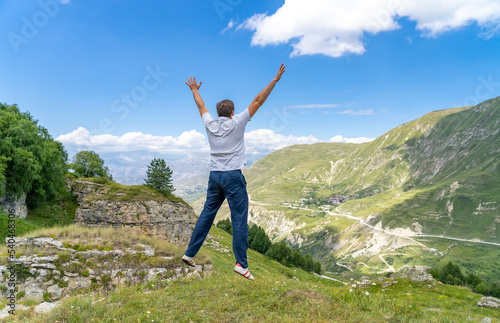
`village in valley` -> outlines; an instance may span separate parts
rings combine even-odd
[[[308,216],[315,217],[324,216],[326,212],[327,212],[338,206],[342,203],[348,200],[348,198],[339,194],[335,194],[327,199],[319,199],[311,197],[307,198],[302,198],[297,201],[293,202],[283,202],[279,205],[286,207],[294,209],[305,210],[310,210],[311,212]]]

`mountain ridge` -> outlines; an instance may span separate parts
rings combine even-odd
[[[500,190],[497,184],[500,179],[499,157],[500,147],[500,98],[495,98],[474,106],[432,111],[422,117],[394,128],[371,142],[360,144],[342,144],[322,143],[287,147],[269,154],[245,171],[250,197],[250,221],[262,226],[274,240],[286,239],[288,243],[314,255],[328,267],[338,269],[338,257],[353,264],[359,269],[373,271],[397,270],[408,264],[435,265],[451,259],[467,265],[473,262],[489,277],[494,273],[500,277],[498,270],[491,269],[492,265],[498,265],[498,258],[487,260],[487,255],[498,253],[496,244],[500,242]],[[378,256],[390,252],[410,260],[406,263],[401,259],[395,259],[396,265],[390,265]],[[346,197],[346,201],[338,206],[328,205],[328,199],[336,194]],[[486,241],[494,244],[478,248],[474,241]],[[227,207],[220,212],[219,218],[227,218]],[[407,232],[400,236],[391,235],[392,232]],[[442,241],[441,235],[455,240]],[[455,250],[463,249],[463,257]],[[358,262],[364,263],[366,267],[361,269]],[[428,253],[429,249],[438,251]]]

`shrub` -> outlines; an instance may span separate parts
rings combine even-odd
[[[217,223],[217,227],[223,230],[232,235],[232,224],[230,220],[228,219],[224,219],[226,220],[222,220]]]

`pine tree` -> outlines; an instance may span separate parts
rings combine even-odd
[[[154,158],[148,167],[147,176],[145,180],[144,185],[155,189],[166,195],[171,194],[175,190],[172,183],[172,172],[163,159],[158,158]]]

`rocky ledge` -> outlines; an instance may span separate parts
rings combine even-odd
[[[91,227],[105,226],[122,227],[134,232],[156,237],[178,244],[187,244],[189,240],[196,221],[196,216],[191,206],[179,199],[170,199],[151,189],[143,186],[126,186],[115,183],[107,184],[101,184],[87,181],[73,180],[67,182],[68,188],[76,195],[79,206],[76,212],[74,220],[75,224]]]

